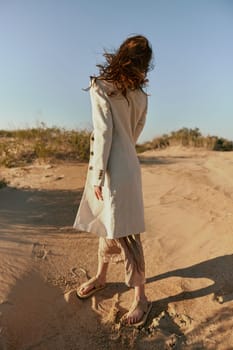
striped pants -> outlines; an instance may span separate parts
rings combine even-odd
[[[140,233],[135,235],[131,235],[117,239],[109,239],[102,237],[99,238],[99,243],[98,256],[99,262],[109,263],[111,261],[116,262],[124,260],[125,270],[125,281],[126,285],[130,287],[134,287],[145,283],[145,264],[144,259],[143,250],[140,238]]]

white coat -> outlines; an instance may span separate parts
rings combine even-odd
[[[81,200],[73,227],[81,231],[97,233],[96,234],[110,239],[114,239],[134,234],[145,232],[144,211],[141,177],[141,170],[135,147],[136,142],[144,126],[147,109],[147,96],[141,89],[135,90],[131,90],[127,92],[127,99],[108,82],[98,79],[93,79],[91,84],[90,91],[92,110],[92,117],[94,129],[90,138],[90,158],[86,181],[83,194]],[[102,186],[103,201],[96,198],[94,191],[94,185]]]

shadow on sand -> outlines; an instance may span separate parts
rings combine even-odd
[[[233,272],[232,268],[233,264],[233,255],[231,254],[217,257],[194,265],[189,267],[174,270],[152,277],[147,279],[147,283],[158,281],[167,278],[172,277],[195,278],[204,278],[212,280],[213,284],[209,286],[196,290],[192,291],[183,291],[182,293],[160,300],[160,303],[167,304],[170,302],[178,301],[188,299],[192,299],[208,295],[213,293],[217,297],[222,296],[219,302],[224,302],[228,301],[233,300]]]
[[[103,343],[106,344],[106,348],[111,348],[111,342],[107,335],[107,328],[100,326],[100,316],[92,309],[92,300],[89,299],[84,302],[78,299],[73,292],[66,297],[59,287],[46,283],[37,271],[30,271],[30,273],[25,274],[21,279],[16,281],[8,296],[9,302],[0,306],[1,317],[0,322],[1,330],[5,330],[0,335],[0,349],[14,350],[17,349],[38,349],[42,350],[65,349],[89,349],[93,348],[93,343],[96,343],[96,349],[103,349]]]
[[[181,293],[162,299],[153,302],[153,308],[148,321],[152,321],[153,317],[154,317],[164,310],[168,311],[168,304],[174,302],[183,301],[189,299],[193,299],[213,294],[213,300],[217,301],[222,304],[233,300],[233,272],[232,268],[233,264],[233,254],[220,256],[191,266],[170,271],[147,279],[147,284],[171,277],[192,278],[205,278],[213,281],[213,284],[206,287],[191,291],[184,291]],[[210,339],[210,343],[208,343],[208,349],[214,350],[221,346],[224,338],[229,339],[229,330],[233,327],[232,316],[232,306],[223,306],[220,310],[216,310],[215,313],[206,318],[206,322],[197,325],[189,334],[190,339],[194,336],[193,340],[187,349],[191,350],[202,349],[206,348],[206,339],[202,337],[202,334],[212,334],[214,339]],[[166,324],[166,330],[169,329],[178,335],[178,339],[184,344],[187,339],[185,333],[181,332],[183,328],[176,330],[177,325],[173,321],[172,317],[167,316],[171,325]],[[215,325],[215,330],[214,334],[211,333],[213,325]],[[180,348],[177,342],[177,349],[181,349]],[[226,348],[226,350],[230,350],[232,347]],[[232,340],[228,340],[229,345]],[[157,345],[156,341],[153,345]]]
[[[141,156],[139,155],[138,157],[140,164],[144,166],[159,165],[166,165],[173,164],[181,162],[183,162],[186,160],[190,160],[191,157],[189,156],[162,156],[158,157],[152,156]]]
[[[27,323],[28,330],[36,332],[34,325],[39,327],[46,320],[48,324],[42,327],[36,340],[32,338],[28,339],[25,333],[25,340],[29,345],[34,344],[45,346],[40,342],[43,336],[47,342],[53,346],[60,342],[67,345],[65,339],[73,336],[70,344],[76,344],[78,338],[74,335],[77,330],[77,324],[80,328],[80,338],[85,330],[89,328],[90,323],[85,324],[86,320],[91,320],[94,333],[99,331],[98,321],[91,312],[86,319],[87,314],[92,308],[90,300],[84,303],[76,300],[74,306],[68,306],[64,300],[59,289],[48,287],[37,273],[33,273],[17,284],[10,297],[17,310],[10,305],[6,307],[8,316],[5,320],[11,332],[10,336],[17,342],[18,336],[22,332],[21,321],[25,321],[36,313],[38,322]],[[73,191],[61,190],[41,190],[4,188],[0,192],[0,240],[14,240],[19,242],[18,233],[22,232],[30,234],[39,227],[41,234],[53,232],[60,233],[53,228],[61,228],[65,226],[72,226],[82,194],[82,190]],[[168,309],[168,303],[198,298],[212,294],[217,298],[222,297],[219,301],[223,303],[233,300],[233,255],[223,255],[191,266],[170,271],[147,279],[147,284],[172,277],[191,278],[206,278],[214,282],[206,287],[191,291],[184,291],[178,294],[154,301],[152,311],[148,320],[148,324],[163,311]],[[112,295],[125,293],[128,289],[124,283],[110,283],[105,293],[97,295],[97,303],[112,297]],[[33,285],[37,287],[31,295],[32,315],[24,315],[24,310],[20,308],[22,304],[22,299],[18,299],[18,295],[29,297],[24,292],[30,289]],[[221,311],[212,316],[205,326],[214,322],[220,325],[222,321],[231,321],[232,314],[227,307],[223,307]],[[173,332],[184,339],[184,334],[171,318],[169,328]],[[62,332],[63,322],[55,321],[58,314],[67,321],[68,325],[63,338]],[[48,304],[51,310],[50,316],[45,318]],[[204,345],[200,341],[194,347],[190,346],[190,350]],[[44,295],[46,300],[37,300],[36,295]],[[157,339],[150,347],[159,345]],[[17,311],[18,320],[13,319]],[[97,340],[104,336],[105,330],[100,336]],[[51,299],[56,302],[51,306]],[[29,303],[27,298],[24,303]],[[12,307],[12,313],[9,312]],[[147,349],[150,349],[149,343]]]
[[[60,228],[67,226],[72,227],[81,197],[83,190],[72,191],[68,190],[47,190],[25,189],[18,189],[7,187],[0,191],[0,238],[7,233],[14,233],[21,232],[25,233],[30,232],[35,228],[36,229],[40,228],[42,234],[43,232],[43,227],[47,231],[53,227]]]
[[[168,157],[153,157],[155,156],[150,157],[146,156],[147,157],[142,156],[138,156],[139,161],[141,165],[146,166],[156,165],[171,164],[175,162],[171,159],[168,159]]]

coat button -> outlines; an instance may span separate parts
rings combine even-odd
[[[93,166],[89,166],[89,170],[93,170]]]
[[[92,151],[89,153],[92,155],[94,155],[94,152]]]
[[[91,140],[94,141],[94,136],[93,137],[92,135]]]

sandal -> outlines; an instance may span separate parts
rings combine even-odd
[[[139,301],[135,301],[128,312],[121,318],[121,323],[122,323],[127,326],[139,327],[144,325],[146,322],[149,314],[152,308],[152,303],[148,301],[144,301],[138,300]],[[143,311],[143,314],[141,318],[138,322],[134,323],[128,323],[127,318],[129,314],[133,312],[137,307]]]
[[[89,297],[98,291],[106,287],[103,285],[99,284],[98,279],[99,278],[94,277],[92,278],[86,282],[82,284],[76,292],[77,296],[81,299],[84,299]],[[93,283],[93,287],[88,293],[82,294],[81,291],[88,287],[92,285]]]

